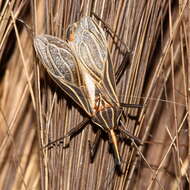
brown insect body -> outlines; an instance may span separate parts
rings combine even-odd
[[[37,36],[34,40],[34,47],[42,63],[52,78],[61,88],[68,95],[84,110],[91,119],[91,121],[98,126],[108,134],[110,141],[113,145],[113,147],[117,165],[121,165],[121,161],[118,149],[117,140],[115,133],[115,130],[119,130],[120,132],[133,138],[136,142],[140,143],[139,139],[130,134],[119,127],[122,113],[123,113],[123,109],[120,105],[116,92],[116,86],[112,63],[109,54],[105,35],[104,31],[100,28],[92,18],[88,17],[84,17],[80,21],[69,26],[66,33],[67,41],[61,40],[55,37],[48,35]],[[70,132],[68,136],[73,135]]]

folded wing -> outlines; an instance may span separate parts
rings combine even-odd
[[[46,69],[54,81],[61,87],[63,91],[67,94],[89,115],[91,115],[91,109],[87,99],[86,100],[85,92],[85,88],[82,87],[80,76],[78,72],[78,63],[76,57],[74,53],[67,43],[67,42],[59,39],[55,37],[48,35],[39,35],[41,36],[37,36],[34,40],[34,46],[38,56],[40,59],[43,65]]]
[[[66,93],[83,109],[85,110],[87,114],[91,116],[101,109],[108,107],[120,106],[116,93],[115,76],[114,78],[113,68],[109,54],[106,41],[105,33],[91,17],[83,17],[80,21],[69,26],[66,34],[67,41],[65,41],[49,35],[45,35],[37,36],[34,40],[34,46],[40,59],[50,75],[62,89]]]
[[[82,76],[83,82],[87,89],[89,102],[93,109],[96,105],[97,100],[100,96],[111,106],[119,105],[118,99],[116,95],[116,90],[115,77],[113,72],[113,68],[109,54],[105,34],[101,27],[99,27],[95,21],[90,17],[83,17],[80,21],[69,26],[67,30],[67,38],[70,45],[74,50],[79,61],[79,69]]]

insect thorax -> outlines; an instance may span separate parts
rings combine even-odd
[[[109,108],[105,108],[105,109],[98,112],[96,114],[93,118],[92,116],[92,122],[99,126],[100,127],[105,131],[110,131],[112,129],[117,128],[118,125],[121,117],[121,115],[123,111],[121,108],[117,107],[107,107]]]

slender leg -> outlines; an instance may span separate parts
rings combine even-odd
[[[116,33],[115,35],[115,33],[108,24],[105,23],[96,13],[92,12],[92,16],[93,14],[96,18],[97,19],[101,21],[105,27],[106,27],[107,31],[112,38],[115,38],[116,36],[117,40],[125,47],[126,50],[127,48],[128,52],[130,52],[128,47],[127,46],[120,38]]]
[[[101,133],[101,129],[99,129],[96,134],[94,142],[92,144],[90,140],[87,142],[89,142],[90,156],[91,160],[93,160],[98,147],[100,141]]]
[[[132,104],[120,103],[120,106],[123,107],[136,108],[142,108],[144,106],[140,104]]]
[[[130,104],[120,103],[120,106],[123,107],[136,108],[141,108],[144,106],[140,104]],[[127,114],[127,117],[132,120],[136,120],[138,123],[137,119],[138,121],[138,117],[133,115]],[[123,115],[124,115],[124,114],[123,113]]]
[[[54,141],[49,143],[45,146],[42,148],[46,148],[51,146],[49,145],[54,145],[58,142],[59,142],[65,138],[67,137],[71,137],[69,138],[69,142],[63,147],[65,147],[69,146],[70,141],[72,136],[76,134],[88,124],[90,120],[89,118],[86,118],[74,128],[70,130],[67,134],[60,138]]]
[[[126,136],[126,135],[130,138],[134,140],[137,145],[142,145],[142,141],[137,137],[133,135],[128,131],[126,129],[125,130],[123,126],[119,126],[121,127],[118,127],[118,129],[122,134]],[[123,124],[121,121],[122,125],[123,125]]]
[[[119,66],[119,67],[115,73],[116,84],[118,84],[121,77],[126,69],[127,65],[127,63],[129,60],[130,53],[128,52],[126,52],[120,65]]]
[[[136,116],[129,114],[127,114],[127,117],[131,120],[135,120],[137,125],[138,124],[139,124],[138,118],[137,114]]]

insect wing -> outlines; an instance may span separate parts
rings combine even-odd
[[[89,72],[96,78],[102,78],[101,74],[104,66],[105,65],[101,64],[107,61],[107,51],[105,35],[101,28],[97,27],[96,26],[94,21],[89,17],[85,17],[80,20],[80,21],[69,26],[67,30],[67,36],[69,43],[75,50],[75,52],[82,63]]]
[[[97,103],[97,99],[101,99],[103,103],[98,102],[98,105],[101,104],[105,107],[105,101],[108,106],[116,106],[120,104],[116,95],[116,88],[115,79],[113,71],[113,67],[110,59],[108,50],[104,31],[98,26],[94,20],[89,17],[83,17],[80,21],[69,26],[67,30],[67,36],[68,42],[49,35],[45,35],[39,36],[34,39],[34,46],[39,57],[50,75],[55,81],[62,89],[66,93],[81,107],[85,110],[88,115],[93,115],[96,111]]]
[[[90,104],[92,108],[95,104],[95,100],[100,93],[102,97],[109,102],[112,106],[119,105],[118,99],[116,95],[116,88],[115,79],[113,71],[113,68],[108,50],[107,45],[105,34],[103,30],[97,24],[92,18],[88,17],[83,17],[80,21],[69,26],[67,32],[67,38],[70,44],[73,48],[79,60],[79,65],[80,73],[83,73],[82,76],[88,92],[91,99]],[[85,77],[86,73],[88,73],[88,77]],[[95,86],[92,88],[93,84]]]
[[[40,59],[43,65],[46,69],[54,81],[60,86],[62,90],[72,98],[81,108],[85,110],[88,115],[91,115],[91,110],[87,98],[86,100],[85,92],[85,88],[83,88],[81,83],[80,76],[78,72],[78,63],[74,53],[67,43],[67,42],[64,41],[52,36],[48,35],[40,35],[42,36],[37,36],[34,40],[34,46],[38,56]]]

